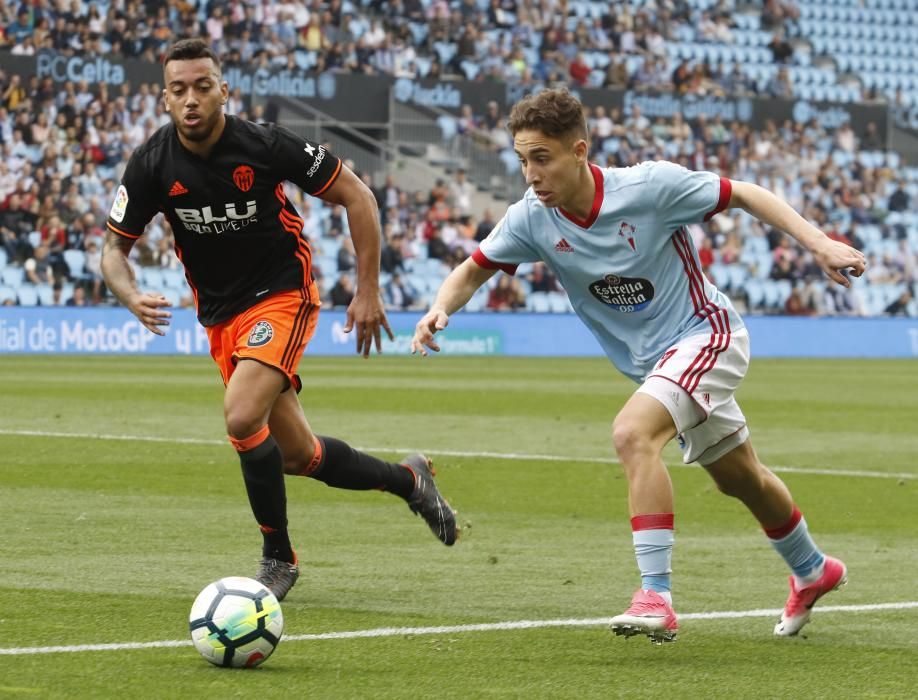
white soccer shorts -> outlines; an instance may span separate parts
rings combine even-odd
[[[666,407],[675,422],[685,464],[697,461],[703,465],[712,463],[746,441],[749,435],[745,417],[735,399],[734,394],[745,375],[749,364],[749,338],[748,331],[744,328],[733,333],[696,335],[685,338],[665,352],[637,391],[654,397]]]

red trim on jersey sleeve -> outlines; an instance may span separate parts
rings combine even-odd
[[[341,171],[342,166],[342,162],[339,158],[336,169],[324,186],[316,192],[311,195],[317,197],[324,192],[335,182],[339,175]]]
[[[109,222],[107,222],[107,227],[117,234],[121,236],[132,240],[136,240],[140,238],[142,234],[132,234],[117,228]]]
[[[590,228],[596,220],[600,211],[603,202],[604,188],[604,181],[601,168],[591,163],[590,168],[595,183],[594,198],[590,214],[587,219],[583,220],[559,207],[560,213],[574,224],[586,229]]]
[[[487,269],[496,270],[498,269],[512,276],[515,275],[518,265],[498,263],[491,261],[478,247],[472,254],[473,261],[481,267]]]
[[[704,216],[704,221],[710,220],[713,216],[727,208],[732,194],[732,186],[731,182],[728,178],[720,177],[720,192],[718,201],[716,207]]]

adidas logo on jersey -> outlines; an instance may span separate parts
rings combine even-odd
[[[574,249],[563,237],[555,246],[555,251],[562,253],[570,253],[574,252]]]
[[[172,197],[181,195],[185,194],[189,191],[180,181],[176,180],[169,191],[168,196]]]

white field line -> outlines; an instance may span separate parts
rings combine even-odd
[[[391,627],[349,631],[288,635],[282,637],[285,642],[310,641],[428,635],[453,634],[477,632],[524,630],[558,627],[596,627],[610,624],[610,617],[579,619],[528,620],[473,624],[423,627]],[[191,646],[190,640],[163,640],[159,641],[55,646],[6,648],[0,648],[0,656],[6,656],[103,651],[117,651]],[[745,611],[729,611],[679,614],[680,621],[737,619],[761,617],[779,617],[782,609],[756,609]],[[918,609],[918,601],[856,605],[828,605],[817,608],[819,613],[851,613]]]
[[[617,459],[605,457],[570,456],[488,451],[462,451],[433,448],[367,447],[356,447],[366,452],[407,453],[420,451],[426,454],[454,457],[488,458],[508,460],[525,460],[611,464],[619,464]],[[145,442],[202,445],[227,445],[229,441],[212,439],[87,433],[29,430],[0,429],[0,435],[36,437],[104,440],[111,441]],[[769,465],[769,469],[776,472],[847,477],[860,477],[905,480],[918,479],[918,473],[888,472],[865,470],[842,470],[822,468],[809,468]],[[680,461],[669,465],[697,469],[695,465],[684,465]]]

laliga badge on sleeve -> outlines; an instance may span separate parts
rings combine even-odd
[[[126,211],[127,205],[129,200],[127,191],[123,184],[118,189],[110,213],[112,219],[120,223],[123,221]]]

